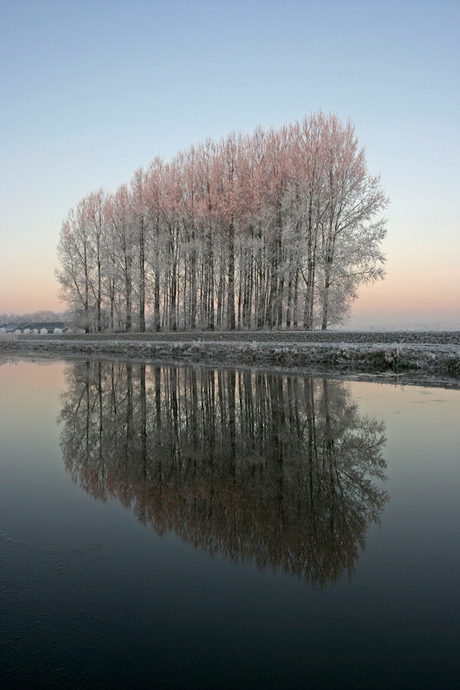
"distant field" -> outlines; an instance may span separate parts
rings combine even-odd
[[[460,331],[257,331],[253,332],[235,331],[231,332],[213,331],[177,331],[179,332],[116,333],[107,333],[72,335],[40,336],[25,335],[19,336],[19,340],[54,339],[65,341],[105,341],[109,340],[141,342],[145,341],[170,342],[212,341],[219,342],[296,343],[385,343],[406,343],[421,344],[460,345]]]

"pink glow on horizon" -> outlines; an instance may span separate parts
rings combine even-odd
[[[359,298],[354,304],[352,312],[353,318],[378,322],[382,319],[425,321],[446,320],[460,322],[460,278],[453,272],[416,275],[390,275],[383,281],[371,286],[365,286],[361,289]],[[1,290],[0,313],[27,313],[42,310],[65,311],[67,305],[59,301],[56,295],[57,286],[53,278],[39,281],[32,276],[20,281],[11,281],[7,284],[2,280]]]
[[[7,283],[2,280],[0,287],[0,313],[15,313],[20,314],[33,312],[43,310],[49,310],[58,312],[66,310],[66,305],[58,300],[56,295],[57,289],[56,283],[53,277],[50,279],[42,279],[26,276],[24,280],[18,281],[11,281]]]
[[[443,319],[460,320],[460,277],[457,271],[451,270],[445,271],[436,271],[423,273],[391,274],[382,281],[373,285],[363,287],[353,309],[353,317],[377,319],[381,316],[396,318],[433,319],[438,318]]]

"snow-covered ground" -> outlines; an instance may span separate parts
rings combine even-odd
[[[363,332],[359,331],[293,332],[226,333],[220,332],[120,334],[107,334],[39,336],[21,336],[0,339],[0,348],[6,356],[12,354],[67,357],[82,356],[111,356],[174,362],[191,362],[211,365],[271,367],[308,373],[327,373],[343,375],[374,375],[423,382],[438,382],[444,385],[460,387],[460,332]]]

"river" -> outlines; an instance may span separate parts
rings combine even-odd
[[[1,670],[2,687],[111,688],[456,688],[460,671],[460,391],[258,371],[117,361],[40,362],[12,359],[0,366],[0,420]]]

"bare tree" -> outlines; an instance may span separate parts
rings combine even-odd
[[[384,258],[379,249],[381,241],[385,235],[385,219],[374,221],[375,216],[387,206],[388,201],[381,187],[379,176],[371,176],[368,172],[363,148],[358,149],[358,140],[354,133],[354,127],[350,120],[344,126],[336,116],[328,116],[328,135],[325,156],[325,183],[324,187],[326,212],[321,220],[320,262],[322,269],[321,302],[321,330],[327,329],[332,296],[335,294],[331,288],[335,284],[336,292],[348,293],[350,297],[354,296],[356,286],[363,282],[368,282],[383,276],[383,265]]]
[[[66,219],[62,222],[60,237],[57,250],[61,268],[55,272],[60,285],[59,296],[63,301],[67,302],[73,311],[75,323],[87,332],[93,330],[93,305],[90,297],[94,292],[94,254],[87,222],[86,205],[86,200],[82,200],[75,209],[70,209]]]
[[[109,212],[109,221],[114,241],[115,255],[115,262],[122,280],[121,288],[124,304],[124,328],[128,333],[132,328],[133,286],[133,269],[136,240],[134,229],[132,206],[132,200],[127,185],[121,185],[113,197],[110,204],[107,208]]]

